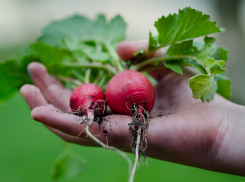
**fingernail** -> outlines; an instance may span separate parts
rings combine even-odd
[[[27,67],[27,71],[30,78],[32,78],[31,71],[30,73],[29,67]]]

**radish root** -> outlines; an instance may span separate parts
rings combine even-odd
[[[131,111],[133,119],[132,123],[129,124],[129,130],[131,134],[132,132],[132,140],[130,146],[135,156],[135,160],[134,164],[130,178],[130,181],[128,182],[133,182],[134,177],[136,169],[137,166],[140,160],[140,154],[142,154],[145,160],[146,166],[147,164],[147,157],[145,153],[145,151],[147,147],[147,138],[146,140],[147,133],[147,129],[149,125],[149,115],[147,111],[141,106],[132,105],[132,111]]]
[[[141,128],[139,128],[138,131],[136,146],[135,156],[135,160],[133,168],[131,173],[129,182],[133,182],[135,174],[136,168],[138,164],[139,158],[139,147],[141,136]]]

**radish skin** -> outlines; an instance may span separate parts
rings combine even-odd
[[[105,97],[103,91],[96,85],[91,83],[87,83],[79,86],[73,91],[70,100],[70,106],[72,110],[72,111],[76,111],[81,113],[81,115],[89,115],[90,112],[93,112],[91,108],[89,108],[94,106],[91,106],[91,103],[95,103],[99,102],[103,104],[98,104],[98,111],[102,112],[104,103],[102,103],[105,99]]]
[[[133,104],[142,107],[149,112],[151,111],[154,105],[155,98],[154,89],[146,76],[139,72],[131,70],[127,70],[118,74],[111,79],[108,84],[106,88],[105,94],[106,96],[108,106],[109,105],[113,112],[120,114],[131,115],[131,108]]]

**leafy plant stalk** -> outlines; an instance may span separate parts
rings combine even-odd
[[[113,74],[116,74],[117,73],[114,67],[113,67],[109,65],[104,65],[100,63],[63,63],[62,66],[72,68],[79,68],[77,67],[84,68],[97,68],[104,69],[108,71]]]
[[[113,59],[114,67],[118,69],[115,70],[117,70],[117,74],[118,73],[125,70],[122,65],[120,60],[115,50],[109,43],[105,43],[106,47],[107,47],[108,51]]]

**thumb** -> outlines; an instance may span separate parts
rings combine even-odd
[[[131,41],[133,42],[128,41],[124,41],[118,44],[117,48],[117,52],[119,56],[122,60],[127,61],[133,58],[134,57],[133,55],[134,53],[143,49],[146,51],[147,51],[148,45],[148,41],[143,40],[141,41]],[[159,69],[154,69],[154,71],[149,71],[149,74],[154,78],[159,81],[160,80],[167,74],[172,71],[166,68],[161,68]],[[162,49],[161,49],[149,56],[152,57],[158,57],[163,55],[164,53]]]
[[[117,52],[119,56],[122,60],[127,61],[133,58],[134,57],[133,54],[138,51],[139,51],[143,48],[146,51],[148,47],[148,41],[143,40],[141,41],[132,41],[134,42],[126,41],[120,42],[117,47]]]

